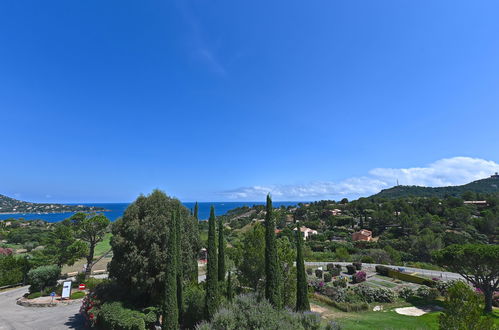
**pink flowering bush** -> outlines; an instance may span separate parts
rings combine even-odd
[[[364,271],[360,271],[356,273],[352,276],[354,284],[355,283],[360,283],[366,281],[367,276],[365,272]]]

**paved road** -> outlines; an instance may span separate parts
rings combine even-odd
[[[63,305],[52,307],[24,307],[16,304],[16,300],[28,291],[28,286],[5,291],[0,293],[0,330],[14,329],[17,330],[21,329],[32,330],[30,329],[43,330],[74,329],[83,329],[83,318],[79,315],[80,304]]]
[[[416,268],[401,266],[383,265],[395,269],[404,268],[404,271],[410,273],[416,273],[432,278],[438,278],[445,281],[450,280],[457,280],[457,279],[466,281],[462,276],[456,273],[441,271],[420,269]],[[350,262],[305,262],[306,265],[312,266],[316,266],[320,267],[321,266],[325,267],[329,263],[340,264],[343,266],[345,266],[353,263]],[[374,269],[377,264],[362,263],[362,268],[367,268]]]

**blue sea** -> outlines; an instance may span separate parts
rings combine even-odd
[[[230,210],[243,206],[264,205],[265,202],[200,202],[198,214],[200,220],[206,220],[209,216],[211,206],[214,205],[216,215],[223,215]],[[24,214],[20,213],[16,214],[0,214],[0,220],[3,220],[11,218],[30,220],[35,220],[40,219],[49,222],[58,222],[70,217],[75,213],[71,212],[68,212],[66,213],[38,214],[32,214],[28,213]],[[130,203],[103,203],[85,204],[78,203],[77,205],[98,206],[110,211],[102,212],[112,221],[114,221],[123,215],[124,212]],[[294,205],[296,205],[300,202],[273,202],[273,206],[276,207]],[[185,207],[191,210],[194,208],[195,203],[192,202],[188,203],[183,203]]]

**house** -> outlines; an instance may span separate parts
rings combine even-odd
[[[300,227],[300,232],[303,233],[304,239],[305,240],[311,235],[316,235],[319,233],[315,230],[311,229],[304,226]],[[296,230],[296,229],[297,228],[293,229]]]
[[[331,209],[333,210],[329,210],[325,211],[327,212],[327,214],[334,216],[336,216],[341,215],[342,211],[341,209]]]
[[[278,234],[282,232],[282,230],[280,229],[275,229],[275,234]]]
[[[483,200],[481,201],[464,201],[464,204],[467,205],[471,205],[484,206],[488,206],[488,205],[487,201]]]
[[[352,236],[352,240],[355,241],[371,241],[372,239],[372,232],[368,230],[364,229],[363,229],[358,232],[353,233]]]

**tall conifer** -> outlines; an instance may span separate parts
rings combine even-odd
[[[165,289],[164,306],[162,328],[164,330],[178,330],[178,322],[179,316],[177,300],[177,268],[178,270],[176,251],[177,244],[176,229],[176,223],[177,221],[175,215],[172,213],[171,223],[168,237],[166,255]]]
[[[210,215],[208,222],[208,236],[207,259],[206,293],[205,300],[205,316],[208,320],[212,318],[216,311],[218,306],[218,274],[217,270],[218,266],[217,261],[216,238],[216,220],[214,208],[215,207],[211,206]]]
[[[282,307],[281,300],[279,277],[279,270],[275,231],[275,219],[273,213],[272,199],[271,201],[270,193],[267,197],[266,209],[265,226],[265,273],[266,277],[265,294],[266,299],[273,305],[278,308]]]
[[[302,235],[299,227],[299,223],[297,221],[296,236],[296,245],[297,249],[296,258],[297,276],[296,305],[296,311],[310,311],[310,306],[308,298],[308,287],[303,256],[303,235]]]
[[[181,243],[182,241],[182,231],[181,227],[183,226],[183,220],[181,216],[180,207],[177,210],[177,215],[175,223],[176,237],[177,244],[176,249],[176,258],[177,272],[176,276],[177,280],[177,301],[178,309],[179,323],[181,323],[183,314],[183,282],[182,259],[182,255],[181,257],[182,247]]]
[[[228,301],[231,302],[233,298],[232,284],[231,277],[231,271],[229,271],[228,274],[227,282],[226,295]]]
[[[225,246],[224,231],[222,218],[220,218],[218,222],[218,281],[224,281],[225,279],[226,268],[225,267]]]
[[[195,251],[193,255],[192,263],[193,263],[192,267],[193,271],[191,275],[191,282],[196,283],[198,283],[199,272],[198,271],[198,259],[199,251]],[[198,202],[196,202],[194,208],[193,215],[192,220],[193,218],[195,228],[199,228],[198,209],[199,209]],[[196,232],[199,234],[199,231]]]

